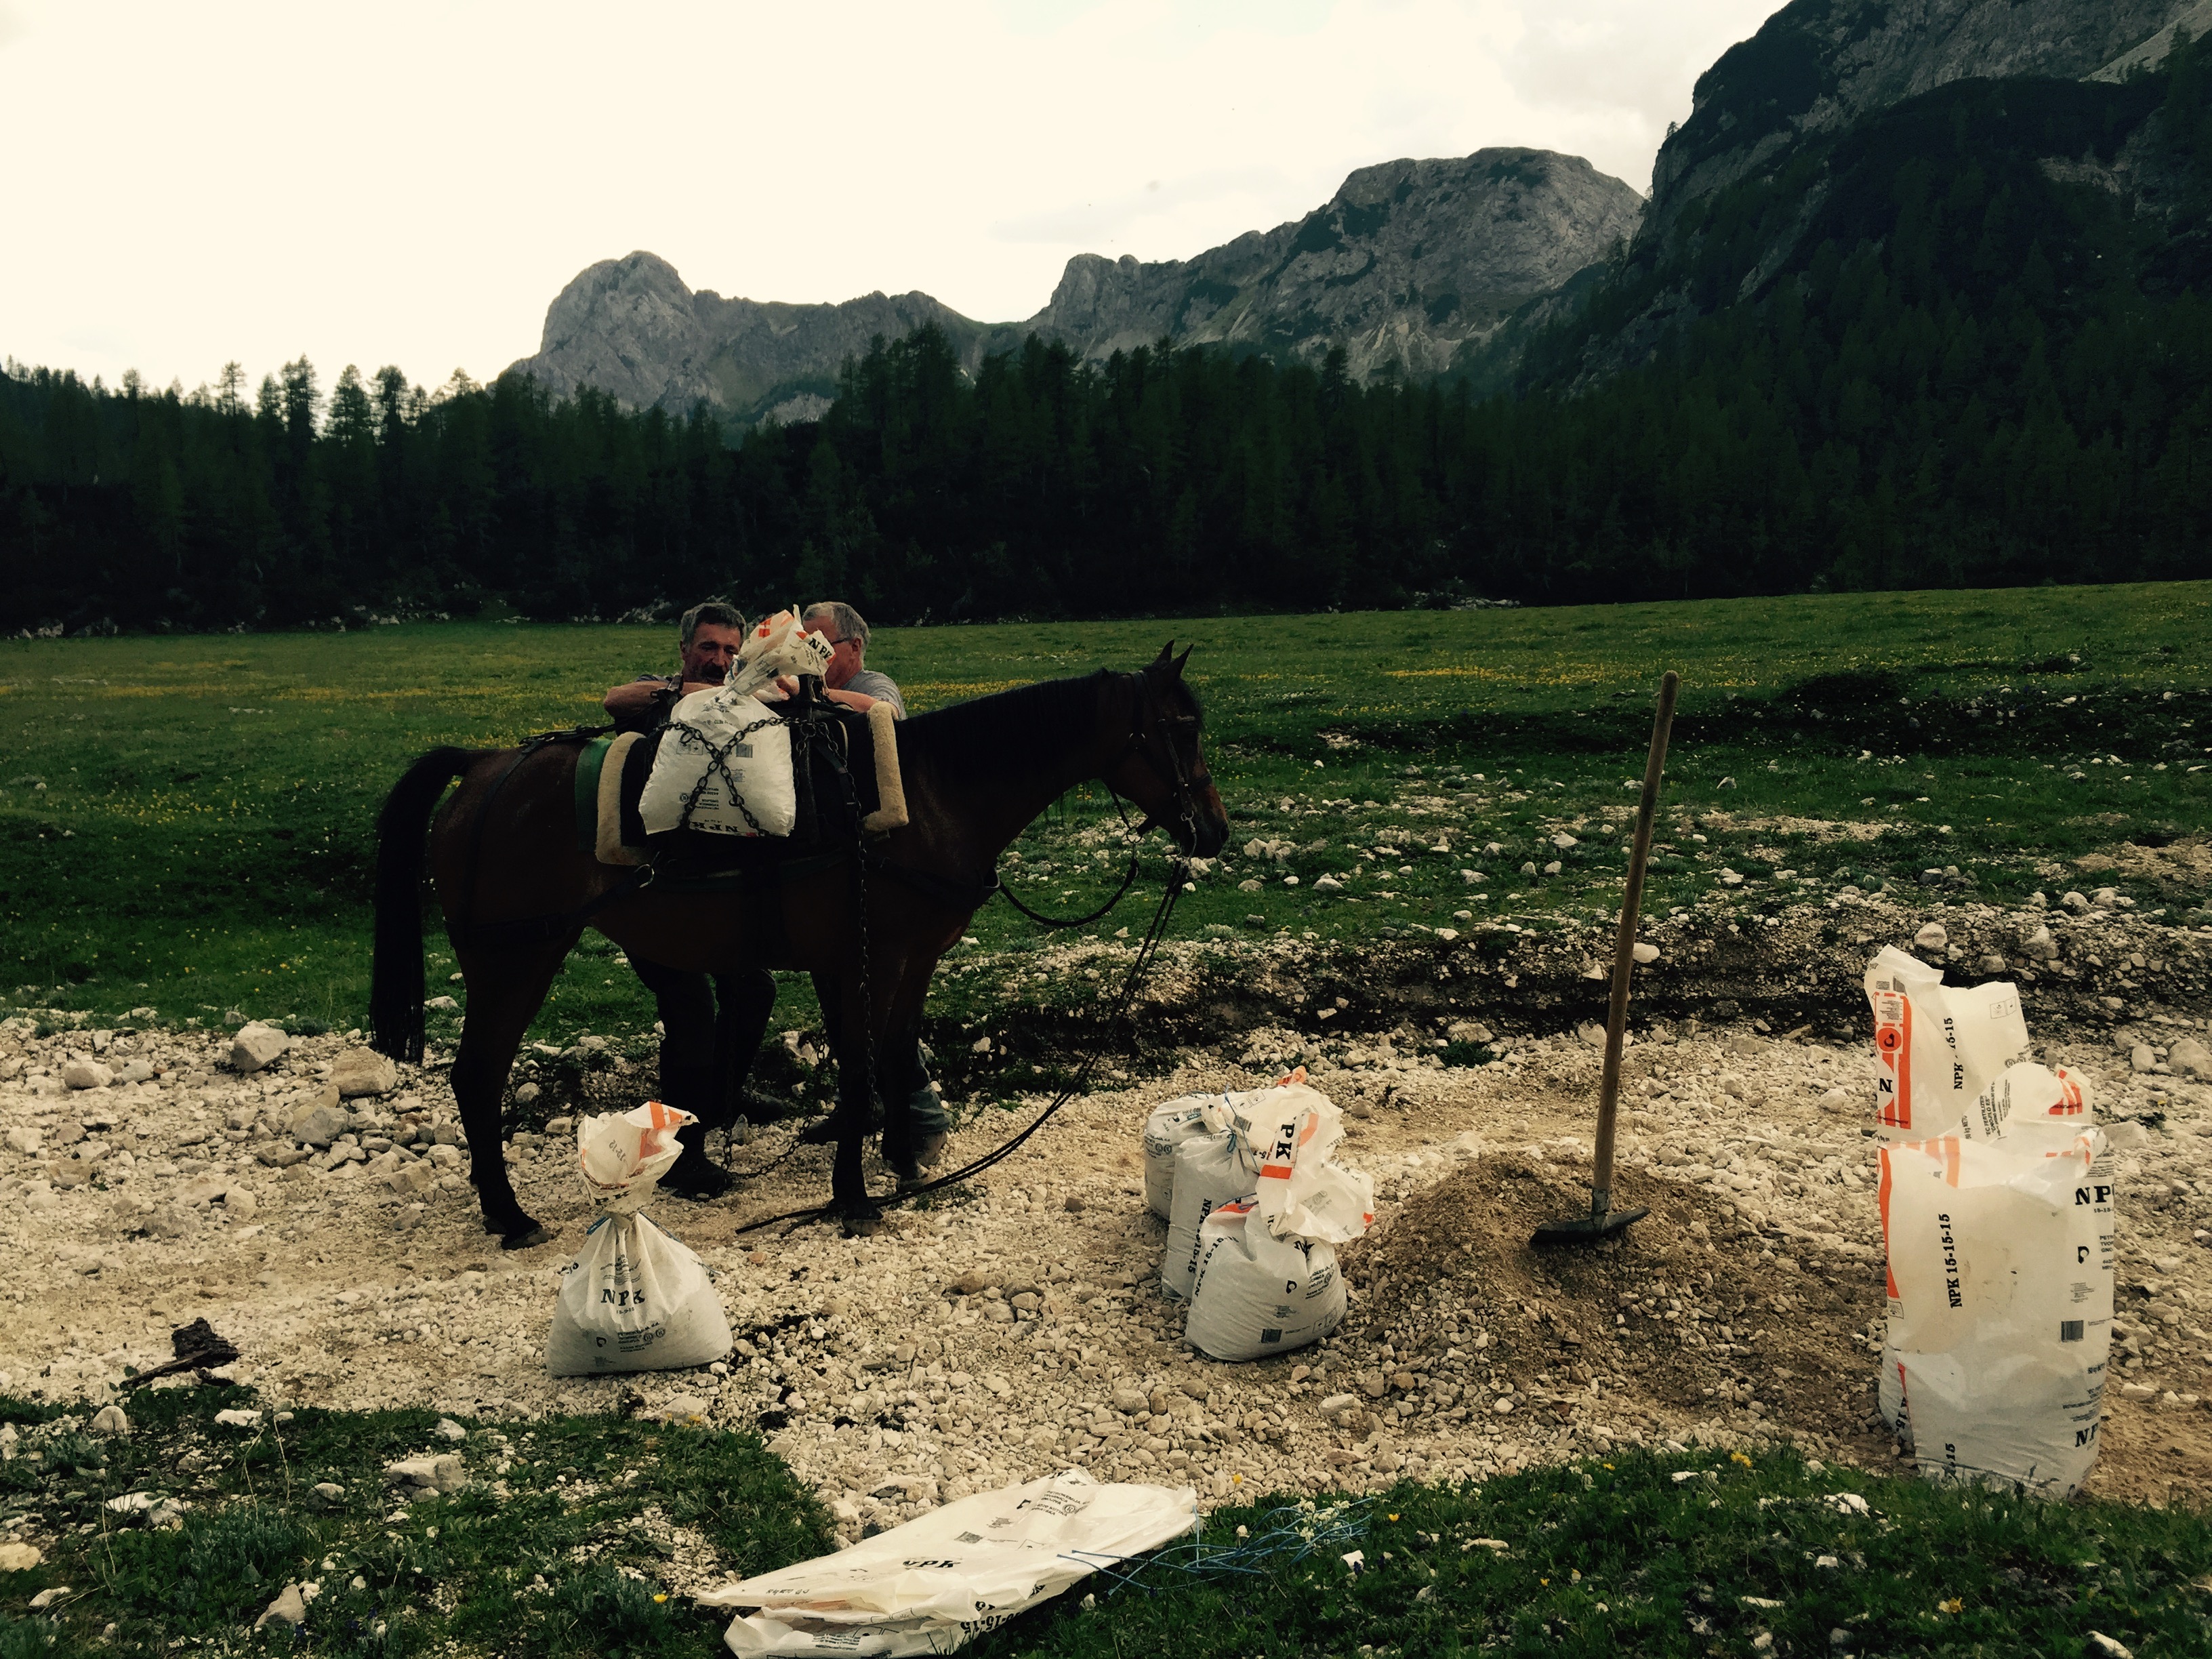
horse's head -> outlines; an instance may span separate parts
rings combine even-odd
[[[1108,782],[1146,812],[1146,826],[1164,826],[1183,853],[1195,856],[1212,856],[1224,845],[1230,834],[1226,812],[1211,778],[1201,749],[1202,714],[1195,694],[1185,683],[1183,671],[1190,650],[1175,656],[1171,642],[1147,668],[1133,677],[1129,745],[1108,775]]]

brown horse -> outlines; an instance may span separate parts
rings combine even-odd
[[[485,1224],[511,1249],[542,1242],[546,1234],[518,1202],[501,1156],[501,1104],[516,1052],[562,963],[588,925],[635,956],[679,969],[715,971],[744,965],[806,971],[814,977],[840,1078],[831,1206],[850,1232],[871,1231],[880,1213],[864,1185],[862,1155],[877,1056],[912,1055],[933,969],[989,893],[1000,854],[1046,806],[1074,784],[1097,778],[1137,805],[1188,854],[1212,855],[1227,839],[1227,817],[1200,751],[1200,710],[1170,647],[1143,671],[1044,682],[919,715],[895,727],[909,822],[860,855],[781,882],[725,893],[663,893],[577,849],[572,797],[579,745],[572,742],[494,750],[435,750],[416,762],[392,791],[380,815],[371,1021],[377,1047],[396,1058],[421,1059],[423,1036],[422,902],[425,819],[452,779],[461,782],[429,827],[428,862],[467,991],[465,1027],[451,1074]],[[905,1180],[916,1168],[899,1089],[885,1089],[884,1157]]]

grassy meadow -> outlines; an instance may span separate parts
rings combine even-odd
[[[880,630],[870,661],[900,681],[914,712],[1042,678],[1142,665],[1169,639],[1197,646],[1189,671],[1208,706],[1208,754],[1237,824],[1228,872],[1210,872],[1178,914],[1178,930],[1346,936],[1495,916],[1532,925],[1610,912],[1620,883],[1617,829],[1641,764],[1656,678],[1673,666],[1685,680],[1650,905],[1721,902],[1718,878],[1788,818],[1879,818],[1893,828],[1878,844],[1790,850],[1799,884],[1900,879],[1946,865],[1995,896],[2037,886],[2036,862],[2130,839],[2166,840],[2212,822],[2212,773],[2199,771],[2212,726],[2212,583],[1830,596],[1576,608],[1041,623]],[[374,814],[406,761],[434,744],[489,745],[594,719],[605,686],[674,663],[672,629],[488,623],[405,625],[360,632],[0,641],[0,1006],[214,1022],[228,1014],[356,1025],[365,1009]],[[1024,838],[1018,881],[1030,903],[1074,914],[1109,890],[1120,854],[1082,832],[1107,821],[1103,797],[1085,792]],[[541,1038],[648,1026],[652,1005],[605,942],[588,934],[541,1018]],[[978,951],[1019,950],[1036,936],[1006,905],[976,918]],[[1443,798],[1457,820],[1447,852],[1412,828],[1407,803]],[[1314,892],[1315,878],[1364,869],[1370,902],[1356,908]],[[1250,836],[1292,842],[1281,860],[1239,857]],[[1549,838],[1575,821],[1587,830],[1564,853]],[[1142,918],[1136,901],[1095,932]]]
[[[2056,1504],[1809,1463],[1791,1454],[1692,1449],[1589,1459],[1451,1488],[1408,1485],[1364,1501],[1254,1498],[1207,1515],[1202,1533],[1127,1571],[1111,1571],[976,1641],[977,1659],[1112,1659],[1165,1650],[1203,1659],[1298,1656],[1911,1654],[2078,1656],[2096,1631],[2149,1656],[2206,1653],[2212,1601],[2212,1528],[2202,1514],[2098,1501]],[[21,1450],[0,1468],[0,1510],[36,1512],[56,1539],[44,1561],[0,1584],[0,1656],[150,1656],[179,1651],[498,1655],[502,1659],[711,1659],[729,1616],[695,1606],[688,1591],[817,1554],[831,1546],[828,1516],[754,1435],[607,1416],[459,1424],[464,1440],[440,1439],[434,1412],[274,1413],[246,1389],[204,1388],[137,1395],[129,1438],[94,1437],[59,1407],[0,1401]],[[428,1447],[463,1456],[471,1485],[402,1504],[383,1488],[383,1462]],[[316,1585],[303,1628],[242,1634],[280,1590],[293,1582]],[[174,1524],[120,1521],[107,1504],[132,1493]],[[220,1409],[260,1410],[245,1427],[217,1422]]]

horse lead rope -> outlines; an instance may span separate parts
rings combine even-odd
[[[1074,1077],[1027,1127],[995,1149],[948,1174],[873,1200],[881,1207],[893,1206],[970,1179],[1001,1162],[1039,1131],[1067,1103],[1085,1091],[1104,1037],[1128,1015],[1143,975],[1152,964],[1190,872],[1187,859],[1178,855],[1173,861],[1164,894],[1128,969],[1115,1011],[1085,1048]],[[812,1220],[834,1213],[836,1201],[763,1218],[737,1227],[734,1237],[788,1223]],[[763,1175],[789,1157],[793,1147],[759,1171]]]

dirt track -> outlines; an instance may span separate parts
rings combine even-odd
[[[1447,1071],[1370,1036],[1338,1043],[1313,1080],[1355,1115],[1346,1157],[1376,1176],[1382,1223],[1346,1256],[1352,1314],[1328,1346],[1247,1367],[1214,1364],[1185,1348],[1174,1309],[1151,1287],[1164,1229],[1143,1210],[1137,1129],[1146,1107],[1176,1093],[1263,1082],[1301,1037],[1266,1029],[1247,1036],[1239,1066],[1202,1056],[1144,1088],[1079,1100],[966,1202],[907,1215],[875,1241],[846,1242],[823,1226],[737,1237],[743,1222],[815,1200],[826,1186],[826,1158],[811,1152],[718,1205],[660,1201],[653,1213],[712,1266],[741,1345],[726,1371],[556,1382],[541,1360],[555,1282],[591,1212],[558,1139],[516,1152],[520,1187],[556,1242],[510,1256],[483,1234],[458,1178],[407,1198],[355,1163],[335,1173],[277,1172],[251,1155],[261,1129],[307,1098],[339,1044],[304,1042],[274,1077],[219,1073],[209,1039],[148,1033],[135,1051],[173,1069],[156,1081],[70,1093],[29,1074],[0,1085],[0,1126],[43,1130],[40,1153],[4,1156],[27,1308],[0,1344],[9,1390],[96,1397],[132,1366],[167,1359],[168,1328],[203,1315],[244,1352],[235,1373],[279,1399],[360,1408],[416,1403],[493,1415],[565,1408],[672,1410],[762,1428],[856,1531],[970,1488],[1079,1462],[1103,1474],[1190,1479],[1202,1492],[1461,1477],[1628,1443],[1792,1441],[1816,1455],[1889,1468],[1896,1455],[1871,1411],[1883,1303],[1863,1050],[1727,1030],[1632,1048],[1619,1199],[1653,1207],[1623,1245],[1589,1255],[1535,1255],[1524,1242],[1536,1220],[1583,1206],[1597,1054],[1575,1036],[1512,1042],[1491,1068]],[[2136,1078],[2106,1036],[2053,1054],[2096,1078],[2118,1143],[2122,1323],[2138,1357],[2115,1389],[2094,1491],[2151,1498],[2212,1497],[2212,1414],[2185,1395],[2212,1395],[2212,1089],[2168,1077]],[[451,1109],[438,1077],[421,1073],[358,1115],[359,1133]],[[963,1129],[956,1155],[995,1146],[1017,1120],[994,1109]],[[20,1042],[29,1073],[55,1065],[70,1040]],[[77,1156],[95,1143],[134,1152],[131,1172]],[[752,1168],[784,1145],[775,1130],[733,1156]],[[2152,1090],[2166,1103],[2158,1127],[2113,1121],[2148,1108]],[[52,1143],[80,1121],[107,1126],[67,1149]]]

